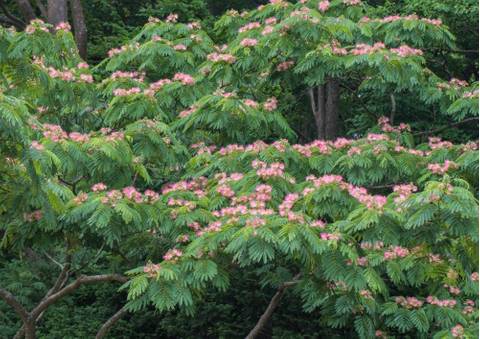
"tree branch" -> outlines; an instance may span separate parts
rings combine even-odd
[[[0,8],[8,19],[12,22],[15,27],[20,30],[24,28],[25,27],[25,23],[20,19],[12,15],[7,9],[3,0],[0,0]]]
[[[427,131],[419,132],[413,134],[413,136],[430,135],[434,133],[436,133],[452,127],[454,127],[463,124],[467,122],[474,121],[480,119],[477,117],[471,117],[473,118],[468,118],[459,122],[447,125],[440,128]]]
[[[255,326],[246,337],[245,339],[253,339],[257,338],[270,319],[277,306],[278,306],[287,288],[293,286],[298,283],[301,273],[299,273],[294,277],[292,281],[286,282],[280,286],[275,294],[272,298],[267,308],[260,318]]]
[[[32,317],[35,318],[39,316],[44,310],[52,304],[66,295],[72,292],[84,284],[90,284],[100,282],[108,282],[115,281],[124,283],[128,281],[127,277],[117,274],[103,274],[105,275],[85,276],[81,276],[73,282],[65,287],[59,291],[49,296],[40,302],[31,312]]]
[[[29,315],[27,311],[18,301],[13,294],[8,291],[7,290],[0,287],[0,298],[1,298],[10,306],[14,309],[17,314],[22,320],[25,323],[27,323],[29,319]]]
[[[97,333],[95,339],[100,339],[104,337],[108,332],[113,325],[127,313],[128,313],[126,306],[124,306],[118,311],[103,324]]]

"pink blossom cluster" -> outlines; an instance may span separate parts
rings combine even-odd
[[[327,0],[322,0],[324,1],[320,1],[318,5],[318,10],[323,13],[324,12],[325,12],[329,9],[330,5],[330,2]]]
[[[361,4],[361,0],[343,0],[343,3],[347,5],[353,6],[355,5],[359,5]]]
[[[313,221],[310,225],[312,227],[317,228],[324,229],[326,226],[325,222],[321,220],[317,220]]]
[[[401,306],[408,309],[418,308],[422,307],[423,303],[423,302],[419,300],[415,297],[408,297],[406,298],[402,296],[400,296],[395,298],[395,302]]]
[[[224,197],[229,198],[233,197],[235,194],[235,193],[231,187],[225,184],[221,184],[223,185],[219,185],[216,190],[218,193]]]
[[[452,328],[450,332],[454,338],[460,338],[464,336],[464,329],[462,325],[458,324]]]
[[[385,134],[379,134],[369,133],[367,136],[367,140],[372,141],[388,141],[391,139]]]
[[[116,71],[111,74],[110,79],[114,80],[119,79],[131,79],[135,81],[142,82],[144,82],[145,74],[146,73],[140,73],[135,71],[129,72],[120,71]]]
[[[189,147],[196,150],[196,154],[200,155],[201,154],[206,153],[211,154],[215,151],[217,147],[214,145],[207,146],[206,144],[202,142],[200,143],[193,144]]]
[[[224,54],[215,52],[210,54],[207,57],[208,60],[215,62],[225,62],[229,64],[233,64],[236,60],[236,58],[234,55],[230,54]]]
[[[393,260],[399,258],[403,258],[409,255],[410,253],[410,251],[406,248],[399,246],[391,246],[389,251],[385,251],[383,256],[385,260]]]
[[[120,54],[129,50],[134,50],[139,48],[141,44],[137,43],[133,43],[135,44],[120,46],[122,47],[110,49],[108,52],[108,57],[110,58],[116,55]]]
[[[88,194],[81,192],[73,199],[73,202],[77,205],[79,205],[88,200]]]
[[[284,61],[277,65],[276,70],[279,71],[285,71],[292,67],[294,65],[294,61],[290,60],[288,61]]]
[[[408,199],[408,198],[412,193],[417,191],[417,187],[411,183],[409,184],[394,185],[393,191],[398,194],[398,196],[394,198],[394,202],[398,204]]]
[[[419,56],[423,55],[423,51],[411,47],[406,45],[402,45],[399,47],[390,49],[391,52],[398,55],[398,56],[403,57],[415,56]]]
[[[247,219],[246,224],[247,227],[257,228],[265,225],[266,223],[265,219],[257,217],[251,219]]]
[[[336,241],[340,240],[341,236],[339,234],[325,233],[323,232],[319,234],[320,239],[325,240],[332,240]]]
[[[373,46],[366,44],[357,44],[353,50],[350,52],[354,55],[365,55],[374,53],[380,50],[385,49],[385,44],[381,42],[376,42]]]
[[[463,310],[462,313],[465,314],[470,314],[474,312],[475,312],[476,308],[474,308],[475,304],[474,300],[468,299],[463,303],[466,305]]]
[[[113,95],[119,97],[132,95],[141,93],[141,89],[138,87],[133,87],[129,89],[118,88],[113,90]]]
[[[414,15],[402,16],[396,15],[384,17],[384,18],[377,19],[373,19],[366,17],[362,18],[360,22],[372,22],[389,23],[403,20],[407,20],[414,21],[419,20],[424,22],[430,24],[437,26],[440,26],[442,23],[441,19],[439,19],[419,18],[417,15],[413,14]]]
[[[448,149],[453,147],[453,143],[452,143],[448,141],[442,141],[440,138],[436,137],[430,137],[429,140],[429,146],[432,150],[441,149]]]
[[[133,186],[129,186],[122,189],[122,191],[118,190],[114,190],[108,191],[105,195],[101,197],[100,201],[104,204],[108,204],[114,207],[121,199],[127,199],[135,202],[136,203],[152,203],[156,202],[159,198],[159,194],[151,190],[146,189],[143,194],[139,192]],[[106,189],[105,184],[100,183],[93,186],[92,187],[92,191],[96,192],[100,192]]]
[[[238,32],[241,33],[261,27],[261,24],[258,22],[251,22],[239,28]]]
[[[34,139],[31,143],[31,148],[36,149],[34,150],[40,151],[44,150],[44,146],[37,141],[35,140]]]
[[[43,212],[40,210],[36,210],[30,213],[25,213],[24,216],[24,220],[28,222],[38,221],[42,219],[43,215]]]
[[[173,207],[177,206],[180,207],[185,207],[189,210],[191,210],[195,209],[196,205],[194,202],[181,199],[169,198],[167,202],[167,205]]]
[[[178,14],[172,13],[171,13],[167,16],[166,21],[168,23],[176,23],[178,19]]]
[[[187,28],[189,28],[191,30],[197,29],[201,29],[201,24],[198,22],[191,22],[187,24]]]
[[[145,266],[144,265],[143,272],[145,273],[151,278],[153,278],[157,276],[158,271],[160,271],[162,265],[149,263]]]
[[[296,213],[291,210],[296,201],[299,199],[299,195],[295,193],[288,193],[284,198],[283,202],[278,206],[279,215],[283,217],[287,217],[289,221],[293,221],[292,222],[296,221],[302,223],[304,222],[304,219],[302,215],[298,213]]]
[[[252,163],[252,167],[257,170],[257,175],[262,178],[265,179],[272,177],[282,177],[284,173],[284,169],[285,167],[283,163],[273,163],[269,165],[264,162],[258,160],[254,160]]]
[[[368,258],[366,257],[358,257],[356,260],[356,264],[359,266],[364,267],[368,265]],[[350,259],[347,260],[347,265],[352,265],[353,261]]]
[[[246,99],[243,101],[245,105],[252,108],[256,108],[258,107],[258,103],[255,101],[251,99]]]
[[[469,92],[464,93],[462,96],[464,98],[469,98],[467,99],[475,98],[479,96],[479,91],[477,88],[476,90]]]
[[[97,193],[98,192],[104,191],[108,188],[107,187],[104,183],[101,182],[99,183],[94,184],[91,188],[92,191]]]
[[[451,294],[455,295],[459,295],[461,292],[461,290],[457,287],[451,285],[445,284],[444,283],[444,287],[448,289]]]
[[[58,31],[60,30],[65,31],[71,31],[71,27],[69,23],[67,22],[60,22],[60,23],[56,25],[55,30]]]
[[[241,46],[246,47],[252,47],[256,45],[257,45],[258,42],[257,39],[249,38],[244,38],[240,43]]]
[[[185,51],[187,50],[187,46],[183,44],[177,44],[173,46],[173,49],[177,51]]]
[[[427,256],[430,263],[441,263],[442,261],[441,256],[437,254],[429,253],[428,256]]]
[[[262,30],[261,34],[264,36],[268,35],[272,33],[273,33],[274,29],[274,27],[269,25],[268,25]]]
[[[457,303],[457,301],[453,299],[440,300],[436,297],[432,296],[428,296],[426,299],[426,302],[430,304],[435,305],[440,307],[451,308],[455,307]]]
[[[427,168],[433,173],[442,175],[448,172],[448,170],[453,168],[453,169],[457,168],[457,164],[449,160],[444,160],[446,161],[442,164],[428,164]]]
[[[48,28],[43,20],[39,19],[33,19],[35,20],[31,20],[29,25],[25,28],[25,32],[28,34],[32,34],[36,32],[37,30],[49,33],[49,32]]]
[[[197,107],[193,106],[189,108],[180,112],[178,116],[181,118],[184,118],[189,116],[197,110]]]
[[[471,273],[470,277],[472,281],[474,281],[478,282],[479,280],[479,274],[478,272],[474,272],[472,273]]]
[[[383,132],[396,132],[409,131],[412,129],[411,128],[408,124],[402,123],[397,127],[391,126],[389,123],[389,118],[388,118],[384,116],[380,118],[379,117],[378,123],[380,127],[381,127]]]
[[[187,74],[183,73],[176,73],[173,78],[173,81],[180,81],[182,84],[187,85],[192,85],[195,83],[195,79],[191,76]]]
[[[380,250],[384,247],[384,243],[381,241],[377,241],[372,243],[370,242],[361,242],[359,247],[365,250]]]
[[[58,125],[48,124],[44,124],[43,127],[43,136],[55,142],[59,142],[67,139],[68,137],[67,133]]]
[[[171,249],[167,251],[167,252],[163,257],[164,260],[167,261],[174,261],[181,257],[183,253],[180,249]]]
[[[277,109],[278,102],[276,98],[274,97],[272,97],[268,99],[267,100],[263,105],[263,106],[265,110],[270,112],[271,111],[275,111],[273,110]]]
[[[181,181],[179,182],[166,184],[162,189],[162,195],[172,192],[179,191],[192,191],[199,196],[204,196],[204,188],[206,187],[208,180],[204,177],[200,177],[194,179],[190,181]]]

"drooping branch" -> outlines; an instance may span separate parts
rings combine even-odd
[[[301,273],[299,273],[294,277],[292,281],[286,282],[280,286],[275,294],[272,298],[267,308],[260,318],[255,326],[246,337],[246,339],[253,339],[257,338],[267,324],[271,317],[272,317],[273,313],[278,306],[287,288],[293,286],[298,283]]]
[[[126,306],[124,306],[118,311],[103,324],[97,333],[95,339],[100,339],[104,337],[108,332],[113,325],[127,313],[128,313]]]
[[[81,276],[75,280],[75,281],[63,288],[59,291],[51,295],[43,300],[32,310],[31,315],[35,318],[42,312],[52,304],[66,295],[72,292],[78,288],[82,285],[86,284],[90,284],[100,282],[110,282],[115,281],[124,283],[128,281],[127,277],[117,274],[103,274],[105,275],[85,276]]]

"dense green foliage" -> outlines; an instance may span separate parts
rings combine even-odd
[[[115,7],[108,1],[94,1],[86,6],[90,26],[113,34],[91,34],[93,67],[80,59],[71,33],[65,28],[53,29],[41,21],[32,22],[23,33],[0,28],[0,230],[2,237],[0,287],[11,292],[28,312],[44,300],[87,276],[121,273],[96,285],[83,284],[36,316],[38,337],[65,338],[93,337],[102,324],[125,304],[129,313],[115,324],[110,333],[115,338],[148,337],[244,337],[256,323],[275,291],[289,287],[267,330],[277,338],[349,337],[439,338],[478,337],[478,145],[475,140],[478,126],[478,87],[475,62],[465,54],[433,52],[479,48],[469,38],[452,35],[466,29],[454,15],[474,15],[479,7],[471,4],[417,2],[303,1],[296,3],[277,0],[247,12],[229,11],[214,19],[223,9],[205,1],[145,3],[134,17],[130,2]],[[333,140],[316,140],[307,93],[333,79],[340,84],[340,133],[346,136]],[[2,336],[13,337],[21,325],[20,317],[6,303],[0,302]],[[383,116],[405,122],[396,126]],[[108,11],[112,21],[99,20]]]

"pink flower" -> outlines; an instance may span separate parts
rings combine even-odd
[[[456,326],[451,329],[451,333],[454,338],[458,338],[463,337],[464,333],[464,329],[462,325],[458,324]]]
[[[412,48],[406,45],[403,45],[398,48],[391,49],[390,51],[395,54],[396,54],[401,57],[415,56],[419,56],[423,55],[423,52],[422,51],[418,49]]]
[[[71,27],[69,23],[64,22],[60,22],[55,28],[55,30],[56,30],[59,31],[57,30],[70,31],[71,29]]]
[[[172,23],[176,23],[178,19],[178,14],[176,14],[172,13],[168,15],[166,19],[166,22]]]
[[[258,22],[252,22],[250,23],[249,23],[239,29],[238,32],[241,33],[254,29],[261,27],[261,24]]]
[[[354,6],[352,5],[357,5],[361,4],[361,0],[343,0],[343,2],[344,4]]]
[[[254,108],[258,107],[258,103],[255,101],[250,99],[246,99],[245,101],[244,99],[244,104],[247,106]]]
[[[173,48],[178,51],[183,51],[187,50],[187,47],[183,44],[178,44],[173,47]]]
[[[86,193],[82,192],[83,193],[78,194],[73,200],[75,204],[79,205],[86,201],[88,199],[88,195]]]
[[[101,183],[94,184],[91,188],[92,191],[94,192],[98,192],[103,191],[107,189],[107,186],[103,183],[99,182]]]
[[[277,107],[278,102],[276,98],[274,97],[270,98],[264,103],[264,109],[268,111],[272,111],[276,109]]]
[[[148,273],[146,274],[151,278],[157,277],[156,276],[158,271],[160,271],[162,265],[149,263],[143,268],[144,273]]]
[[[325,0],[320,2],[319,1],[318,8],[320,12],[325,12],[329,9],[330,5],[330,2],[328,0]]]
[[[478,283],[479,279],[479,273],[477,272],[473,272],[470,277],[471,277],[472,282],[473,281],[477,281]]]
[[[176,81],[180,81],[182,84],[187,85],[193,85],[195,82],[194,78],[191,76],[187,74],[181,73],[176,73],[174,76],[173,80]]]
[[[82,134],[77,132],[71,132],[69,135],[70,140],[74,141],[75,142],[83,143],[84,142],[88,142],[89,138],[90,137],[86,134]]]
[[[285,61],[277,65],[277,71],[285,71],[292,67],[294,65],[294,61]]]
[[[88,69],[89,67],[89,65],[85,62],[80,62],[77,66],[77,68],[82,69]]]
[[[88,74],[82,74],[78,77],[84,82],[89,83],[93,83],[94,80],[92,75]]]
[[[256,45],[257,45],[258,41],[256,39],[248,38],[244,38],[240,43],[241,46],[246,47],[252,47]]]
[[[31,147],[34,149],[38,151],[40,151],[44,150],[44,146],[37,141],[35,139],[33,142],[32,140]]]

